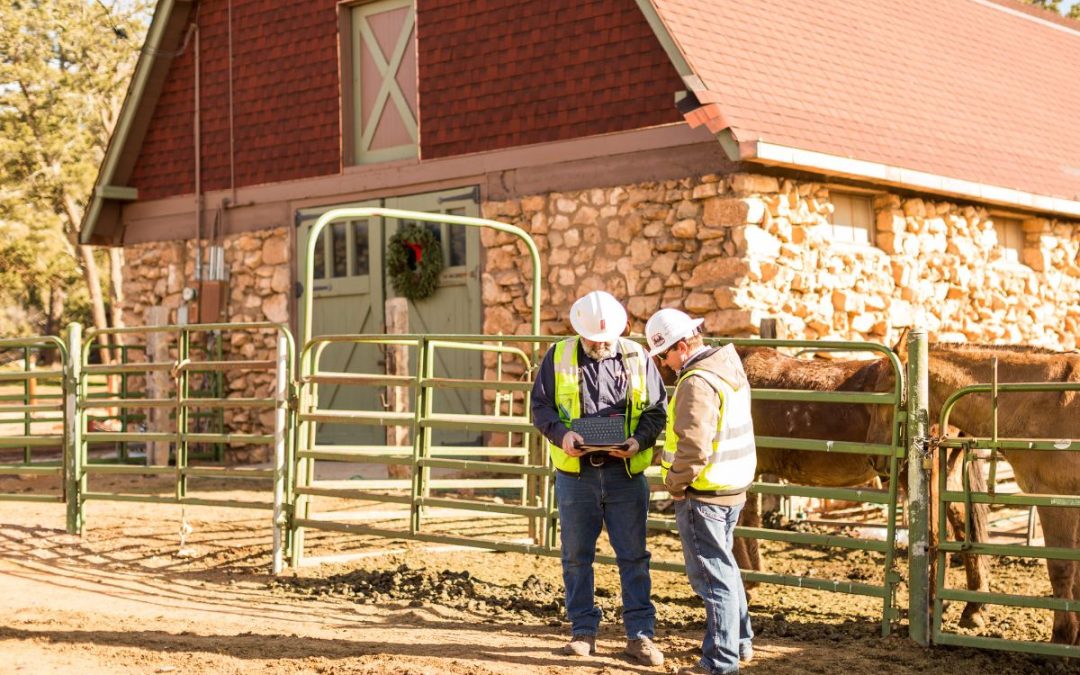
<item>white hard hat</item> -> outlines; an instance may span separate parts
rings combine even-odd
[[[573,328],[582,337],[593,342],[610,342],[621,336],[627,322],[627,314],[622,305],[610,294],[604,291],[593,291],[578,299],[572,306],[570,312],[570,321]]]
[[[699,326],[703,323],[703,319],[693,319],[685,313],[679,310],[671,308],[664,308],[657,311],[648,321],[646,325],[646,335],[650,349],[649,355],[654,356],[665,351],[681,340],[692,335]]]

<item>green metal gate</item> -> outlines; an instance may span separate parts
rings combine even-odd
[[[69,394],[73,389],[67,377],[69,357],[66,345],[57,337],[37,336],[24,338],[0,339],[0,357],[14,357],[22,365],[0,371],[0,447],[5,456],[0,462],[0,475],[33,476],[51,476],[56,478],[55,494],[25,491],[15,492],[0,492],[0,500],[51,502],[64,503],[66,494],[64,483],[66,450],[68,435],[66,408]],[[52,357],[47,353],[55,351],[55,367],[42,369],[35,366],[40,357]]]
[[[284,521],[287,455],[291,448],[289,393],[294,352],[292,337],[282,325],[270,323],[230,324],[229,323],[90,330],[82,343],[77,324],[73,328],[70,348],[73,352],[71,377],[77,386],[77,406],[74,416],[68,479],[69,531],[81,532],[84,524],[84,506],[87,501],[100,500],[275,509],[275,535],[279,524]],[[273,467],[267,469],[190,464],[191,445],[196,444],[263,445],[272,446]],[[196,348],[194,336],[244,332],[275,345],[276,357],[268,360],[218,360],[207,358],[209,352]],[[191,429],[197,411],[237,410],[273,412],[272,433],[206,433]],[[189,483],[193,478],[254,479],[272,482],[273,501],[255,502],[203,498],[189,493]],[[154,361],[149,353],[144,361],[93,365],[90,358],[106,335],[134,336],[147,341],[153,334],[164,340],[165,359]],[[192,386],[193,376],[242,371],[247,377],[261,372],[274,381],[274,396],[263,398],[241,398]],[[163,411],[159,422],[170,429],[125,429],[118,431],[91,431],[86,423],[92,412],[110,409],[128,410]],[[167,444],[167,462],[157,466],[130,465],[91,456],[88,449],[94,444],[134,444]],[[112,492],[88,489],[91,477],[107,475],[146,476],[166,476],[171,478],[171,494],[153,494],[146,491]],[[127,376],[131,385],[125,396],[110,398],[92,394],[88,382],[93,376]],[[147,396],[146,379],[158,375],[163,382],[156,396]]]
[[[884,537],[880,539],[840,534],[801,532],[739,526],[735,530],[736,536],[784,543],[876,552],[883,556],[881,583],[875,584],[816,577],[744,571],[742,576],[748,581],[874,597],[882,599],[882,634],[887,635],[900,616],[896,603],[897,588],[902,578],[895,569],[896,558],[897,490],[902,465],[907,455],[905,445],[905,380],[903,367],[894,352],[874,343],[748,339],[706,339],[706,344],[783,348],[804,351],[838,351],[868,354],[887,359],[892,371],[894,385],[889,392],[827,391],[752,389],[752,397],[756,400],[799,402],[817,402],[840,405],[881,405],[889,407],[890,433],[886,443],[850,442],[762,436],[756,435],[757,447],[883,457],[887,466],[888,487],[882,490],[865,487],[843,488],[757,482],[750,488],[753,494],[836,499],[879,506],[885,509]],[[653,529],[676,531],[674,519],[655,516],[649,520]],[[683,561],[653,561],[653,568],[683,571]],[[654,480],[659,489],[663,487],[657,474]]]
[[[1036,507],[1056,507],[1080,509],[1080,495],[996,494],[994,490],[997,464],[1004,459],[1000,451],[1016,450],[1046,452],[1080,452],[1080,439],[1001,439],[997,433],[999,395],[1026,392],[1080,392],[1080,383],[992,383],[969,386],[956,391],[946,401],[941,412],[940,429],[948,429],[950,414],[959,403],[972,396],[990,394],[993,419],[992,436],[938,439],[940,475],[938,486],[938,526],[942,536],[937,550],[933,623],[933,640],[936,644],[953,645],[1024,652],[1065,657],[1080,657],[1080,646],[967,635],[950,630],[944,620],[946,601],[987,603],[993,605],[1071,612],[1080,612],[1080,598],[1033,597],[1015,594],[973,591],[949,588],[946,582],[946,568],[950,554],[960,553],[1080,562],[1080,549],[1024,545],[996,544],[974,541],[970,517],[972,504],[993,504]],[[962,449],[965,468],[981,450],[990,452],[990,478],[986,492],[973,490],[964,470],[965,481],[960,491],[947,490],[945,481],[947,449]],[[962,541],[945,540],[946,524],[945,510],[949,503],[966,504],[968,516]]]
[[[533,365],[526,350],[505,343],[522,339],[485,336],[320,336],[310,341],[302,353],[295,494],[295,516],[292,522],[292,565],[303,563],[306,530],[327,530],[536,554],[544,523],[552,517],[546,496],[551,470],[536,450],[535,435],[527,413],[532,382],[503,376],[507,365],[514,363],[513,372],[529,372]],[[320,356],[328,344],[347,343],[369,348],[386,347],[409,350],[410,373],[406,375],[325,371],[320,366]],[[409,388],[410,410],[327,410],[319,407],[319,387],[328,386]],[[316,426],[328,424],[362,427],[405,427],[411,442],[401,444],[320,444]],[[433,522],[443,517],[470,513],[525,517],[510,537],[463,536]],[[469,378],[453,372],[450,377],[436,377],[434,368],[439,350],[474,351],[494,359],[490,378]],[[486,411],[440,412],[439,399],[462,389],[490,393]],[[435,444],[433,439],[436,430],[457,430],[487,437],[487,442],[472,446]],[[365,502],[398,505],[398,511],[380,512],[382,524],[374,525],[355,521],[364,514],[350,509]],[[408,476],[385,479],[353,475],[370,465],[408,467]],[[335,498],[333,510],[312,508],[314,498]],[[450,477],[438,477],[433,471],[452,472]]]

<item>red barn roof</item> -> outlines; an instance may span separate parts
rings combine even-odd
[[[726,130],[738,145],[740,158],[848,173],[888,182],[1080,215],[1080,24],[1008,1],[970,0],[907,0],[898,3],[863,0],[758,0],[739,2],[720,0],[638,0],[687,85],[703,106],[686,117],[691,124],[708,124],[712,131]]]

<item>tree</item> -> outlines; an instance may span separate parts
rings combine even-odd
[[[0,262],[5,272],[0,273],[0,303],[23,303],[23,313],[8,330],[38,332],[55,327],[58,320],[76,318],[88,309],[95,328],[108,326],[98,261],[92,248],[78,243],[77,232],[105,148],[119,113],[147,26],[152,0],[10,0],[0,3],[0,117]]]
[[[1073,19],[1080,19],[1080,2],[1073,0],[1068,6],[1067,11],[1062,11],[1061,0],[1024,0],[1030,4],[1035,5],[1054,12],[1062,14]]]

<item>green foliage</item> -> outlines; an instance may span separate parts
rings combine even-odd
[[[1030,4],[1041,7],[1048,10],[1060,13],[1060,8],[1061,0],[1025,0]]]
[[[1063,11],[1062,4],[1062,0],[1023,0],[1029,4],[1041,7],[1048,10],[1061,14],[1074,19],[1080,19],[1080,2],[1074,2],[1069,6],[1067,10]]]
[[[0,5],[0,149],[0,334],[42,332],[52,320],[85,320],[87,292],[73,244],[84,209],[142,43],[152,2],[148,0],[8,0]]]

